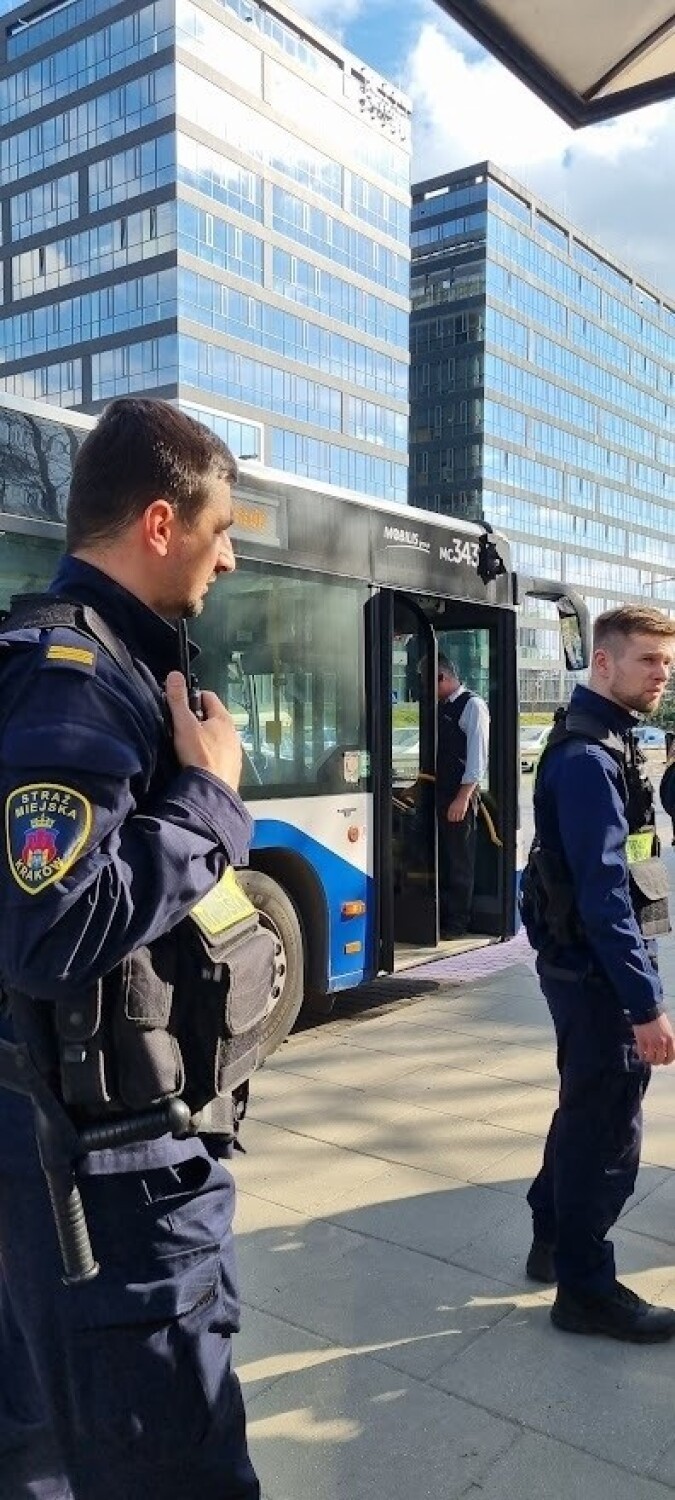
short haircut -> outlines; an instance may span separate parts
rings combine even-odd
[[[447,658],[443,653],[439,653],[438,658],[438,665],[439,671],[442,671],[448,675],[456,677],[459,681],[459,675],[456,663],[451,659]]]
[[[150,504],[161,497],[171,502],[184,524],[191,525],[204,504],[209,479],[218,476],[230,483],[237,481],[237,463],[228,446],[208,428],[167,402],[153,398],[119,398],[108,405],[79,449],[74,464],[66,515],[66,546],[69,551],[113,539],[139,518]]]
[[[593,632],[593,649],[615,649],[619,644],[624,645],[629,637],[638,633],[658,637],[675,638],[675,619],[653,606],[638,604],[627,604],[601,614],[596,619]]]

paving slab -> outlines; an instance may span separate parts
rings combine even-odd
[[[249,1440],[268,1500],[297,1500],[327,1496],[348,1500],[414,1500],[458,1500],[472,1483],[479,1485],[499,1456],[507,1452],[518,1437],[513,1425],[384,1366],[365,1355],[335,1348],[332,1360],[280,1380],[248,1403]]]
[[[609,1462],[620,1452],[623,1467],[645,1474],[656,1456],[665,1451],[673,1435],[673,1412],[675,1405],[675,1360],[672,1345],[638,1347],[607,1340],[560,1333],[551,1327],[547,1307],[540,1302],[514,1311],[430,1377],[431,1383],[461,1396],[509,1420],[521,1423]]]
[[[532,1176],[541,1152],[540,1139],[517,1130],[477,1120],[453,1118],[451,1130],[444,1114],[389,1100],[343,1090],[333,1111],[321,1103],[332,1091],[321,1088],[315,1094],[311,1111],[306,1100],[297,1105],[287,1092],[272,1103],[252,1104],[250,1124],[285,1131],[288,1148],[305,1176],[309,1170],[310,1205],[333,1195],[329,1183],[315,1178],[311,1164],[318,1159],[315,1147],[322,1143],[350,1149],[355,1157],[400,1163],[464,1181],[500,1180],[499,1163],[524,1148],[521,1160],[527,1161],[527,1170]],[[291,1202],[290,1193],[296,1194],[300,1179],[294,1171],[279,1201]],[[242,1184],[248,1186],[247,1167],[241,1169]],[[268,1175],[266,1167],[252,1166]],[[510,1169],[501,1176],[511,1177]]]
[[[639,1235],[647,1235],[664,1242],[664,1246],[672,1246],[675,1254],[675,1175],[670,1171],[646,1198],[636,1204],[631,1200],[622,1217],[621,1224]]]
[[[671,1115],[649,1111],[649,1094],[645,1106],[645,1117],[642,1158],[646,1163],[668,1167],[671,1171],[675,1166],[675,1123]]]
[[[360,1189],[383,1170],[379,1158],[342,1150],[318,1139],[312,1139],[267,1125],[252,1118],[247,1118],[245,1134],[246,1157],[235,1163],[235,1177],[245,1190],[255,1195],[292,1208],[330,1215],[330,1211],[349,1201],[355,1189]]]
[[[513,1261],[519,1272],[505,1277],[511,1285],[520,1283],[523,1260],[523,1246],[529,1228],[529,1215],[526,1205],[513,1195],[502,1193],[491,1186],[468,1185],[449,1179],[439,1191],[438,1178],[415,1169],[394,1166],[384,1175],[369,1183],[374,1201],[340,1213],[338,1223],[357,1232],[387,1241],[457,1265],[474,1268],[470,1247],[479,1246],[484,1259],[482,1265],[475,1264],[475,1270],[499,1280],[505,1280],[502,1260],[495,1253],[507,1238],[518,1246]]]
[[[237,1373],[244,1390],[247,1409],[253,1401],[276,1382],[295,1372],[310,1372],[324,1361],[333,1361],[335,1357],[334,1347],[327,1341],[320,1339],[305,1329],[301,1330],[282,1320],[247,1303],[245,1297],[242,1302],[242,1331],[233,1339]]]
[[[465,1492],[466,1500],[575,1500],[672,1500],[672,1489],[650,1479],[640,1477],[620,1466],[620,1451],[616,1455],[618,1463],[603,1462],[555,1440],[524,1433],[504,1455],[500,1456],[481,1479],[479,1485],[471,1486]]]
[[[263,1075],[272,1071],[287,1081],[289,1086],[299,1088],[298,1078],[309,1077],[326,1083],[366,1089],[374,1087],[409,1073],[411,1064],[403,1052],[388,1056],[387,1052],[358,1049],[344,1040],[326,1049],[283,1049],[263,1071]]]
[[[393,1368],[424,1378],[481,1337],[516,1306],[517,1295],[492,1280],[391,1243],[344,1230],[344,1240],[307,1236],[302,1256],[276,1256],[271,1270],[254,1280],[242,1262],[244,1295],[257,1309],[278,1314],[295,1325],[333,1343],[360,1348]]]
[[[523,1270],[531,1233],[526,1191],[537,1169],[557,1092],[554,1039],[548,1013],[528,965],[515,964],[481,982],[423,985],[385,1007],[361,1013],[352,1001],[343,1015],[293,1036],[255,1080],[243,1138],[248,1155],[233,1162],[239,1188],[236,1228],[245,1318],[234,1350],[246,1392],[251,1446],[266,1500],[425,1500],[663,1500],[675,1491],[675,1345],[641,1348],[559,1334],[549,1322],[552,1291],[528,1282]],[[613,1235],[620,1274],[645,1297],[675,1307],[675,1072],[655,1072],[646,1103],[646,1157],[633,1195]],[[675,938],[668,943],[664,970],[675,978]]]
[[[472,1066],[472,1060],[483,1059],[489,1052],[493,1057],[509,1051],[508,1040],[498,1043],[493,1039],[489,1046],[472,1032],[464,1029],[440,1027],[421,1022],[417,1026],[409,1022],[400,1027],[390,1026],[380,1030],[376,1022],[355,1026],[349,1037],[349,1046],[355,1049],[370,1049],[376,1053],[403,1056],[411,1068],[435,1063],[445,1063],[449,1066]]]
[[[517,1119],[518,1128],[542,1137],[546,1134],[552,1114],[557,1104],[557,1091],[536,1086],[514,1086],[514,1081],[495,1074],[475,1072],[445,1065],[433,1065],[375,1082],[373,1087],[388,1098],[416,1100],[422,1108],[445,1114],[497,1124],[501,1121],[510,1125]]]

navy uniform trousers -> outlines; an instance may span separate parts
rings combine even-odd
[[[96,1172],[109,1152],[89,1158],[95,1170],[81,1177],[82,1194],[100,1275],[89,1283],[66,1288],[45,1184],[37,1165],[21,1175],[0,1171],[0,1227],[2,1372],[0,1376],[0,1495],[3,1500],[251,1500],[259,1500],[259,1486],[247,1452],[244,1411],[238,1380],[231,1367],[231,1334],[239,1324],[232,1256],[233,1182],[228,1172],[193,1141],[156,1143],[137,1148],[138,1170]]]
[[[473,901],[477,838],[477,807],[473,798],[464,819],[457,823],[449,823],[447,819],[447,802],[439,808],[438,817],[439,900],[439,910],[441,931],[463,935],[469,930]]]
[[[558,1066],[561,1080],[559,1106],[553,1117],[545,1147],[543,1165],[528,1194],[535,1236],[555,1246],[555,1263],[559,1285],[591,1296],[608,1294],[616,1278],[613,1247],[606,1237],[634,1188],[639,1165],[642,1130],[642,1102],[650,1077],[650,1068],[638,1060],[632,1029],[604,980],[550,969],[538,962],[540,983],[556,1030]]]

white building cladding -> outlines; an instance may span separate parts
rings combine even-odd
[[[405,501],[407,461],[410,115],[406,99],[288,7],[238,0],[159,0],[150,3],[68,0],[55,6],[26,4],[5,14],[0,29],[0,199],[3,265],[0,384],[6,391],[94,411],[114,395],[144,390],[179,400],[216,424],[235,450],[310,477]]]

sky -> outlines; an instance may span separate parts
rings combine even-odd
[[[642,277],[672,297],[675,293],[675,254],[671,248],[675,234],[675,103],[654,105],[609,123],[574,132],[429,0],[292,0],[294,7],[323,27],[368,64],[410,94],[414,111],[413,182],[489,158],[527,186]]]

